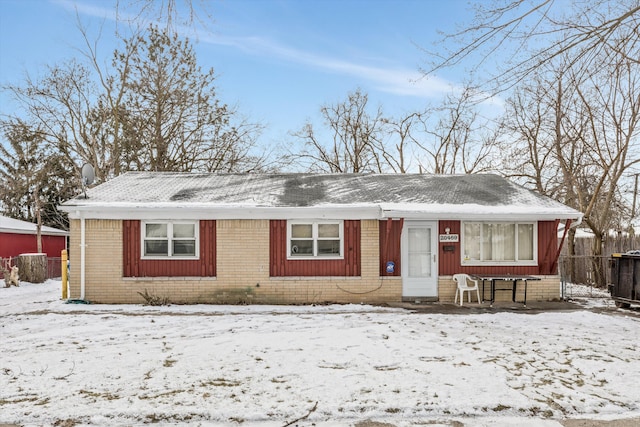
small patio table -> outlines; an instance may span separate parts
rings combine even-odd
[[[470,274],[474,279],[482,281],[482,300],[485,301],[485,282],[489,281],[491,285],[491,302],[490,306],[492,306],[495,301],[495,293],[497,289],[498,291],[505,290],[512,290],[512,301],[517,303],[516,299],[517,283],[521,280],[524,284],[524,300],[518,302],[522,302],[526,308],[527,286],[527,282],[532,281],[541,280],[540,278],[532,276],[506,274],[502,275],[482,274]],[[504,287],[496,288],[496,282],[507,282],[511,284],[510,288]]]

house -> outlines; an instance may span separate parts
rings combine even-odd
[[[38,252],[37,237],[37,228],[36,224],[3,216],[0,216],[0,258],[16,257],[21,254],[26,253],[34,253]],[[52,227],[42,226],[41,230],[42,244],[42,252],[47,254],[50,257],[61,257],[61,251],[67,248],[67,239],[69,232]]]
[[[529,284],[528,300],[552,300],[560,297],[560,282],[556,263],[559,250],[556,235],[559,224],[579,224],[582,213],[495,175],[337,174],[212,174],[149,172],[129,172],[88,190],[86,195],[67,201],[61,207],[70,216],[71,297],[102,303],[143,303],[141,294],[154,295],[178,303],[376,303],[423,300],[453,301],[456,288],[451,276],[459,272],[533,275],[540,280]],[[510,293],[503,293],[496,298],[510,298]]]

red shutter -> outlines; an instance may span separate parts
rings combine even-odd
[[[360,276],[360,253],[361,229],[359,220],[344,220],[344,258],[339,260],[287,260],[287,220],[270,220],[270,275],[273,277],[296,276]]]
[[[214,220],[199,220],[200,257],[196,260],[165,259],[157,260],[141,260],[141,233],[139,220],[123,220],[123,277],[214,277],[216,273],[216,229]]]

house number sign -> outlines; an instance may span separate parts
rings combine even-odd
[[[439,242],[458,242],[459,240],[459,235],[457,234],[440,234],[439,237]]]

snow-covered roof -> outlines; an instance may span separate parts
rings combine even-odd
[[[37,224],[32,223],[3,216],[0,216],[0,233],[29,234],[37,234]],[[70,234],[67,231],[47,226],[42,226],[41,231],[41,235],[55,235],[66,236]]]
[[[181,217],[222,219],[243,218],[287,218],[293,212],[299,217],[381,218],[396,217],[431,219],[465,219],[483,217],[498,219],[526,218],[531,219],[576,219],[582,217],[581,213],[558,202],[517,185],[502,177],[490,174],[463,175],[388,174],[218,174],[155,172],[129,172],[88,190],[86,194],[64,203],[62,207],[73,218],[169,218],[179,213]]]

